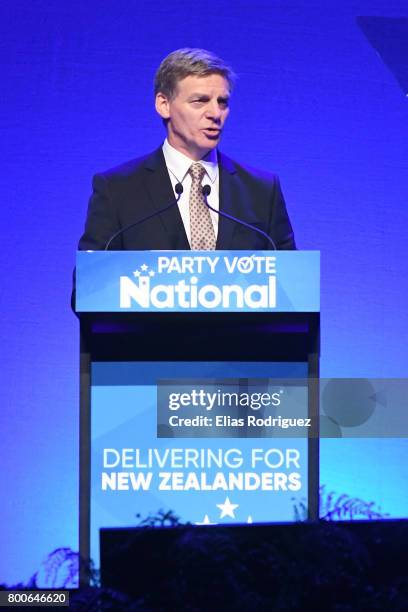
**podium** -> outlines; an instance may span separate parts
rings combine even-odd
[[[173,511],[185,521],[212,525],[218,520],[245,523],[291,521],[290,509],[294,493],[306,509],[305,520],[317,520],[319,509],[318,387],[320,342],[319,253],[294,251],[232,252],[95,251],[77,253],[76,310],[80,317],[80,556],[85,562],[96,555],[97,532],[102,527],[132,527],[141,506],[144,512]],[[282,429],[282,416],[289,406],[299,416],[308,416],[308,430]],[[307,449],[302,467],[285,447],[295,439]],[[245,508],[246,496],[251,496],[253,511]],[[277,458],[286,456],[288,465],[279,464]],[[211,512],[204,507],[208,497]],[[246,456],[252,465],[245,468]],[[160,486],[153,484],[160,475]]]

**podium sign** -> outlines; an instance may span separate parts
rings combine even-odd
[[[171,513],[181,521],[199,525],[295,521],[301,508],[306,508],[305,518],[317,518],[318,441],[309,428],[312,416],[318,413],[317,396],[310,384],[318,377],[319,281],[319,253],[315,252],[79,252],[77,260],[77,310],[81,315],[81,488],[80,545],[82,556],[98,563],[100,527],[131,527],[156,515]]]
[[[187,251],[170,252],[156,251],[121,252],[96,251],[92,252],[77,252],[77,312],[270,312],[318,312],[320,308],[319,294],[320,264],[319,252],[273,251],[256,252],[238,251],[215,251],[211,252]]]

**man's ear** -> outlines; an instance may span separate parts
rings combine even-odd
[[[155,103],[155,107],[158,114],[164,119],[169,119],[170,115],[169,101],[167,97],[162,93],[160,92],[156,94]]]

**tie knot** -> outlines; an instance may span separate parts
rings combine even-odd
[[[201,182],[206,172],[204,167],[198,162],[196,162],[191,165],[189,169],[189,172],[193,180]]]

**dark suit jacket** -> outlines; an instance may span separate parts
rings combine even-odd
[[[79,242],[79,250],[101,250],[116,231],[163,208],[175,198],[161,148],[149,155],[129,162],[106,172],[95,175],[93,182],[93,193],[90,199],[85,231]],[[278,179],[275,175],[246,168],[219,153],[219,201],[221,210],[259,228],[271,236],[278,249],[296,249],[293,233]],[[124,233],[110,245],[110,250],[175,250],[190,249],[178,207],[174,206]],[[216,249],[237,250],[270,250],[272,246],[263,236],[228,219],[220,217]]]

